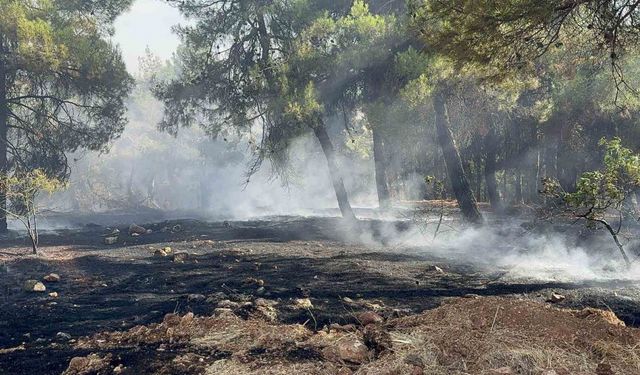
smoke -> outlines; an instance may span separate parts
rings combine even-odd
[[[505,223],[489,217],[489,224],[481,227],[469,227],[447,215],[435,238],[434,234],[439,218],[433,213],[428,220],[408,221],[399,229],[397,223],[384,222],[374,230],[361,232],[358,240],[372,246],[384,245],[386,249],[420,256],[447,264],[470,266],[480,271],[501,273],[500,281],[513,283],[542,282],[580,283],[633,282],[640,281],[640,265],[635,262],[627,269],[617,248],[610,236],[603,231],[585,232],[582,223],[540,223],[530,230],[524,218],[513,218]],[[631,239],[625,246],[629,249],[634,249],[638,242]]]

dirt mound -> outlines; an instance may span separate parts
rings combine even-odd
[[[122,332],[107,332],[79,340],[76,347],[92,354],[84,359],[74,358],[66,374],[100,373],[209,374],[499,374],[640,374],[640,330],[626,327],[611,313],[593,309],[577,310],[562,310],[535,302],[502,298],[456,298],[436,309],[418,315],[390,320],[361,327],[332,325],[314,333],[302,325],[285,325],[272,322],[255,315],[241,317],[226,309],[219,309],[215,316],[207,317],[167,315],[162,323],[138,327]],[[95,372],[82,372],[83,365]]]

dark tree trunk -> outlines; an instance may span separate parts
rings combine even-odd
[[[540,179],[540,152],[538,142],[538,131],[536,121],[529,121],[529,125],[531,129],[530,137],[529,141],[527,158],[528,160],[527,183],[527,199],[531,202],[537,202],[539,199],[539,186],[538,186]]]
[[[447,110],[446,99],[446,94],[441,90],[437,90],[433,96],[433,103],[436,117],[435,122],[438,142],[442,150],[447,170],[451,183],[453,191],[465,219],[470,222],[478,224],[482,223],[483,218],[478,209],[476,200],[472,192],[466,175],[463,166],[461,158],[450,128],[450,122]]]
[[[375,176],[378,199],[380,208],[386,208],[390,207],[390,196],[386,171],[387,169],[384,147],[384,141],[379,130],[372,128],[374,161],[375,167]]]
[[[514,202],[516,205],[521,204],[523,203],[522,184],[522,176],[519,168],[514,169],[514,176],[515,180],[514,187]]]
[[[335,192],[339,207],[343,217],[350,220],[355,220],[356,218],[349,201],[348,195],[340,171],[339,165],[333,145],[330,139],[323,122],[319,121],[317,125],[312,128],[321,146],[327,161],[329,172]]]
[[[0,61],[0,233],[7,233],[7,220],[6,209],[7,205],[5,189],[2,187],[5,183],[8,170],[8,122],[7,94],[6,81],[6,71],[4,62]]]
[[[499,195],[496,176],[496,156],[497,139],[495,129],[490,123],[488,132],[485,138],[485,163],[484,174],[488,199],[495,213],[503,210],[502,202]]]

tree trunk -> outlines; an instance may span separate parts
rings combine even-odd
[[[387,168],[384,149],[384,142],[379,130],[372,128],[373,142],[373,149],[375,169],[375,176],[378,199],[380,208],[389,208],[391,204],[386,170]]]
[[[514,176],[515,180],[514,189],[514,202],[517,206],[518,205],[523,203],[522,184],[522,175],[520,171],[519,167],[518,167],[514,169]]]
[[[348,195],[340,172],[339,165],[333,145],[330,139],[323,122],[319,121],[317,125],[312,128],[321,146],[327,161],[329,171],[332,182],[340,210],[344,219],[356,220],[356,218],[349,201]]]
[[[539,202],[539,186],[538,186],[540,179],[540,163],[541,153],[539,148],[538,135],[538,131],[536,122],[530,120],[529,123],[531,130],[529,142],[528,158],[527,187],[528,187],[527,194],[527,198],[529,202]]]
[[[4,62],[0,61],[0,233],[6,233],[8,229],[7,224],[7,219],[6,210],[7,204],[5,188],[1,187],[5,184],[8,171],[8,125],[7,121],[8,119],[6,73]]]
[[[503,210],[503,206],[498,192],[496,174],[496,151],[497,139],[495,129],[491,123],[488,132],[485,138],[485,163],[484,174],[487,191],[487,195],[492,208],[493,208],[494,212],[499,212]]]
[[[476,200],[472,192],[466,175],[463,166],[461,158],[450,128],[450,122],[447,110],[446,101],[446,94],[440,89],[435,92],[433,96],[433,103],[436,117],[435,122],[438,142],[442,150],[447,170],[451,183],[453,191],[465,219],[470,222],[479,224],[484,220],[478,209]]]

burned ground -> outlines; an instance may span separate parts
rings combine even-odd
[[[345,240],[338,219],[281,218],[267,221],[214,223],[186,220],[145,225],[154,233],[137,237],[126,236],[126,227],[121,227],[121,240],[114,246],[102,245],[105,228],[97,226],[43,236],[41,256],[22,255],[29,251],[17,239],[4,247],[0,255],[4,264],[0,282],[3,289],[0,325],[0,368],[2,373],[15,373],[61,374],[72,358],[98,352],[102,356],[109,354],[126,365],[147,357],[174,361],[177,356],[195,354],[188,350],[158,351],[158,345],[101,349],[90,345],[80,345],[83,337],[161,322],[168,313],[183,315],[192,311],[196,316],[210,316],[223,301],[231,300],[234,304],[253,303],[258,298],[276,302],[277,322],[291,325],[302,324],[312,332],[334,323],[345,325],[358,323],[357,313],[374,309],[387,320],[415,314],[435,308],[451,297],[498,296],[544,302],[553,291],[568,297],[556,305],[563,307],[610,309],[632,327],[640,316],[640,297],[631,282],[576,284],[565,283],[515,282],[502,279],[502,270],[451,262],[409,249],[367,245]],[[21,291],[22,283],[28,279],[40,279],[51,271],[61,275],[60,283],[47,283],[47,293],[38,294]],[[190,258],[183,263],[172,262],[170,257],[154,257],[153,252],[169,245],[173,252],[188,252]],[[287,352],[292,357],[318,357],[318,352],[303,347]],[[217,350],[206,354],[213,360],[226,359],[234,354]],[[255,311],[248,307],[236,310],[236,316],[252,319]],[[290,308],[296,301],[308,298],[314,308]],[[58,292],[58,298],[48,297],[50,291]],[[257,349],[254,356],[269,357]]]

